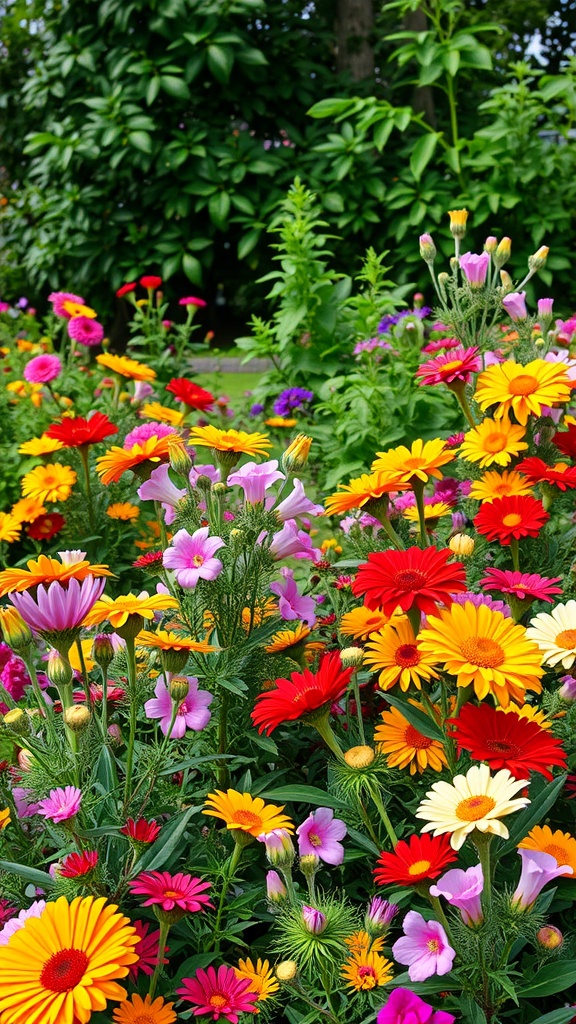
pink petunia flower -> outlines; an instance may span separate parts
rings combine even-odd
[[[159,501],[164,509],[166,525],[171,525],[175,517],[175,507],[178,501],[186,495],[186,489],[178,488],[172,481],[169,474],[170,467],[167,463],[163,463],[152,471],[149,478],[137,489],[138,496],[143,500]]]
[[[248,462],[228,476],[228,484],[240,486],[244,491],[246,502],[253,505],[265,502],[266,492],[275,482],[286,479],[284,474],[278,471],[278,460],[271,460],[261,464],[253,462]]]
[[[181,739],[185,734],[187,729],[194,731],[200,731],[210,722],[211,712],[207,709],[213,700],[213,695],[207,691],[199,690],[198,678],[192,677],[187,677],[189,685],[188,694],[179,704],[171,734],[171,738]],[[168,734],[172,720],[174,703],[163,679],[159,677],[155,689],[155,697],[147,701],[144,706],[145,713],[150,718],[160,718],[160,728],[164,735]]]
[[[200,579],[213,580],[219,575],[223,567],[222,562],[218,559],[213,557],[216,551],[223,547],[225,543],[220,537],[209,537],[209,527],[203,527],[190,534],[184,529],[179,530],[175,535],[172,541],[172,545],[164,552],[163,563],[166,568],[174,570],[177,581],[184,589],[194,589]]]
[[[238,979],[233,968],[222,965],[217,970],[211,966],[206,970],[198,969],[194,978],[183,978],[182,988],[177,989],[177,994],[195,1006],[194,1015],[208,1015],[211,1021],[223,1019],[233,1024],[238,1024],[240,1012],[255,1013],[259,994],[250,990],[251,980],[244,978]]]
[[[61,292],[53,292],[48,296],[48,300],[53,303],[53,312],[58,316],[69,320],[72,315],[63,308],[63,302],[70,302],[82,305],[86,304],[85,299],[73,293]]]
[[[46,904],[45,900],[36,900],[28,908],[20,911],[17,916],[8,921],[0,931],[0,946],[7,945],[11,936],[24,927],[26,921],[30,918],[36,918],[40,917],[45,908]]]
[[[518,849],[522,861],[521,876],[517,887],[512,896],[512,903],[518,910],[528,910],[534,903],[544,886],[550,881],[562,875],[573,874],[573,869],[568,865],[559,865],[555,857],[544,852],[525,849]]]
[[[512,292],[502,298],[502,304],[513,321],[523,320],[527,318],[527,310],[525,300],[527,292]]]
[[[270,545],[270,552],[275,560],[282,560],[287,557],[291,556],[298,559],[307,558],[317,562],[322,556],[321,550],[313,547],[312,540],[308,534],[303,530],[298,529],[297,523],[293,518],[285,521],[281,530],[273,535]],[[268,535],[264,533],[259,536],[257,543],[261,543]]]
[[[428,980],[433,974],[444,975],[450,971],[456,954],[449,944],[445,930],[438,921],[426,921],[419,912],[409,911],[403,921],[404,935],[392,946],[392,954],[398,962],[408,965],[408,973],[411,981],[415,982]]]
[[[445,1011],[434,1011],[433,1007],[410,990],[400,987],[391,992],[386,1004],[378,1013],[377,1024],[454,1024],[455,1016]]]
[[[213,464],[197,464],[190,469],[189,478],[190,485],[194,488],[197,486],[197,483],[200,476],[206,476],[213,484],[220,481],[220,471]]]
[[[23,373],[25,379],[31,383],[49,383],[58,377],[62,370],[62,365],[58,356],[45,354],[33,358],[25,365]]]
[[[198,308],[202,308],[207,306],[206,301],[202,299],[197,297],[190,296],[188,297],[184,297],[179,300],[179,305],[184,306],[194,306]]]
[[[190,913],[200,911],[212,906],[205,890],[211,889],[211,883],[202,881],[200,878],[181,873],[172,875],[168,872],[141,872],[136,878],[128,883],[133,894],[146,896],[143,906],[159,906],[164,912],[172,912],[177,908],[184,913]]]
[[[68,820],[78,814],[82,799],[82,794],[81,790],[73,786],[68,786],[64,787],[59,787],[51,790],[48,797],[40,801],[38,805],[39,810],[38,813],[51,820],[57,823]]]
[[[504,594],[512,595],[521,600],[527,600],[527,604],[534,600],[542,600],[552,604],[554,598],[550,595],[562,594],[562,588],[555,586],[562,579],[543,577],[535,573],[523,573],[511,570],[502,570],[490,568],[479,584],[487,590],[494,590]]]
[[[103,592],[106,579],[87,576],[84,580],[70,579],[65,586],[57,581],[51,582],[47,588],[44,584],[37,585],[35,598],[27,591],[9,594],[10,599],[26,623],[37,632],[41,631],[50,633],[73,629],[81,623]]]
[[[279,609],[281,617],[287,621],[300,619],[305,622],[311,627],[315,624],[316,620],[315,612],[316,608],[315,599],[301,595],[294,579],[293,570],[283,566],[279,571],[285,580],[270,583],[269,588],[273,594],[279,597]]]
[[[290,519],[295,519],[303,515],[308,515],[315,516],[323,514],[324,510],[323,506],[314,503],[306,496],[303,484],[298,478],[293,478],[293,491],[276,507],[275,511],[281,522],[285,522]]]
[[[486,252],[478,255],[468,252],[459,256],[459,265],[470,286],[475,289],[482,287],[485,283],[490,262],[490,254]]]
[[[135,983],[140,972],[151,977],[158,962],[160,930],[157,930],[149,934],[150,923],[137,920],[132,922],[139,938],[138,942],[134,947],[134,951],[140,959],[129,967],[130,979]],[[162,963],[167,965],[168,959],[163,957]],[[165,946],[164,953],[168,952],[169,947]]]
[[[67,327],[70,338],[87,347],[91,347],[99,345],[102,341],[104,337],[104,327],[94,319],[84,316],[77,316],[70,319]]]
[[[482,866],[478,864],[466,870],[456,868],[448,871],[430,888],[430,895],[437,897],[443,896],[452,905],[459,909],[465,925],[472,927],[479,925],[483,920],[483,914],[481,904],[481,895],[484,885]]]
[[[335,866],[340,865],[344,858],[344,848],[340,841],[347,835],[347,828],[345,822],[335,818],[332,809],[320,807],[307,818],[297,829],[299,851],[301,856],[313,854],[317,856],[326,863]]]

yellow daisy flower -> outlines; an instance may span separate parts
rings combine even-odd
[[[263,1002],[279,990],[279,984],[271,968],[268,960],[262,961],[259,957],[255,964],[250,958],[238,960],[238,967],[234,968],[237,979],[246,979],[251,983],[246,991],[256,993],[258,997],[257,1002]]]
[[[82,303],[80,303],[70,300],[65,300],[62,304],[62,308],[67,312],[70,318],[82,316],[86,317],[90,319],[94,319],[97,317],[97,313],[90,307]]]
[[[370,950],[378,952],[384,948],[384,937],[377,937],[372,940],[369,934],[364,930],[359,930],[343,940],[352,953],[359,953],[363,952],[367,953]]]
[[[38,466],[24,476],[21,482],[23,496],[35,499],[41,502],[62,502],[67,500],[77,479],[77,474],[70,466],[58,463]]]
[[[496,471],[488,471],[478,480],[473,481],[470,491],[470,497],[481,502],[491,502],[496,498],[519,495],[533,495],[533,489],[525,477],[515,470],[504,470],[501,474]]]
[[[376,452],[376,458],[371,466],[372,472],[384,472],[392,475],[397,474],[409,485],[414,481],[420,481],[426,483],[430,477],[442,478],[440,467],[453,461],[456,453],[446,448],[446,442],[441,439],[435,439],[425,442],[421,439],[416,439],[409,450],[405,445],[392,448],[385,452]]]
[[[26,522],[31,523],[41,515],[45,514],[47,510],[45,506],[36,499],[27,498],[23,498],[14,504],[10,512],[13,518],[22,523]]]
[[[573,874],[576,877],[576,839],[569,833],[565,833],[560,830],[552,831],[548,825],[534,827],[520,843],[518,848],[533,850],[551,855],[556,859],[558,866],[566,865],[572,868]],[[569,871],[564,874],[570,876]]]
[[[0,543],[5,542],[11,544],[19,539],[22,527],[22,523],[10,513],[0,512]]]
[[[343,614],[340,621],[340,632],[345,636],[350,636],[356,639],[366,639],[373,633],[381,629],[396,618],[394,616],[390,617],[378,609],[372,611],[365,606],[361,606]]]
[[[270,643],[266,645],[265,650],[269,653],[279,653],[290,649],[299,644],[302,644],[311,634],[310,628],[301,623],[293,629],[284,629],[279,631],[272,636]]]
[[[176,426],[181,426],[184,421],[184,415],[179,411],[163,405],[159,402],[152,402],[144,405],[140,414],[142,418],[146,418]]]
[[[529,784],[527,779],[516,780],[507,769],[501,769],[493,777],[487,764],[472,765],[465,775],[455,775],[452,784],[442,781],[434,783],[415,813],[416,817],[427,822],[421,832],[432,832],[435,836],[450,833],[452,849],[459,850],[474,828],[485,834],[495,834],[507,840],[510,832],[499,819],[526,807],[531,801],[526,797],[517,797],[517,793]]]
[[[512,702],[506,707],[498,706],[497,711],[507,714],[514,714],[521,718],[536,722],[542,729],[551,729],[552,723],[546,716],[545,712],[527,703],[520,707]]]
[[[287,418],[279,416],[274,416],[265,420],[265,425],[278,428],[289,428],[295,426],[297,423],[297,419],[293,418]]]
[[[352,954],[343,966],[340,974],[347,982],[346,987],[358,991],[370,991],[377,987],[385,986],[393,975],[393,963],[376,952],[371,951]]]
[[[111,505],[107,508],[106,513],[111,519],[123,521],[134,521],[140,516],[140,507],[128,502],[119,502]]]
[[[265,803],[261,797],[253,797],[248,793],[241,793],[230,788],[226,792],[217,790],[207,796],[206,802],[208,809],[203,809],[203,814],[223,819],[228,829],[241,831],[251,835],[255,838],[262,833],[267,833],[277,829],[285,829],[290,832],[294,831],[294,826],[291,820],[281,813],[284,807]]]
[[[350,510],[363,508],[369,501],[377,501],[391,492],[400,491],[408,489],[408,483],[403,481],[398,473],[394,474],[381,472],[373,472],[351,480],[347,485],[339,485],[338,492],[325,499],[326,515],[341,514]]]
[[[539,648],[529,637],[524,627],[485,605],[476,606],[469,601],[462,605],[453,603],[450,609],[440,610],[438,615],[428,615],[426,627],[417,635],[421,651],[434,657],[445,666],[447,672],[456,676],[458,687],[473,685],[477,698],[482,701],[488,694],[493,694],[501,705],[507,706],[512,698],[517,704],[523,704],[526,690],[541,691],[540,679],[543,673]]]
[[[170,631],[160,629],[156,631],[157,632],[145,630],[138,635],[137,644],[140,647],[150,648],[162,651],[191,651],[205,653],[213,651],[216,649],[204,641],[197,641],[189,637],[184,637]]]
[[[177,608],[178,604],[177,600],[169,595],[156,594],[149,597],[145,591],[142,595],[127,594],[114,599],[105,594],[97,601],[84,620],[83,625],[87,627],[98,625],[107,620],[116,629],[123,626],[129,617],[134,615],[149,620],[153,619],[155,611]]]
[[[60,560],[44,555],[40,555],[37,560],[33,559],[27,562],[27,568],[8,568],[0,573],[0,598],[11,592],[22,592],[41,584],[47,585],[56,580],[64,582],[74,578],[82,581],[89,575],[97,577],[114,575],[105,564],[91,564],[81,551],[60,552]]]
[[[150,381],[156,379],[156,374],[154,370],[144,364],[125,356],[118,356],[108,353],[104,353],[97,356],[96,360],[102,367],[123,377],[137,381]]]
[[[566,670],[571,669],[576,659],[576,600],[570,600],[565,603],[556,605],[551,612],[541,612],[532,619],[526,631],[526,635],[537,644],[542,654],[542,661],[553,667],[559,666]]]
[[[39,437],[33,438],[19,446],[18,453],[31,456],[41,456],[55,452],[63,448],[62,442],[45,434]]]
[[[190,433],[190,444],[195,445],[207,446],[219,452],[244,454],[252,456],[267,455],[272,444],[267,435],[257,432],[249,433],[232,429],[224,430],[209,425],[202,427],[193,427]]]
[[[486,418],[479,424],[465,434],[463,442],[458,450],[459,455],[466,460],[473,462],[478,462],[481,469],[494,464],[505,466],[522,451],[528,449],[528,444],[524,441],[525,431],[523,427],[512,423],[506,415],[497,420]]]
[[[452,511],[452,507],[444,502],[435,502],[424,505],[424,517],[426,522],[430,521],[432,525],[434,521],[446,516],[451,515]],[[406,509],[402,514],[404,518],[410,522],[419,523],[418,507],[414,506]]]
[[[9,808],[5,808],[0,810],[0,830],[4,830],[11,822],[11,813]]]
[[[420,650],[419,644],[408,618],[399,616],[376,633],[371,633],[364,658],[364,665],[370,665],[376,670],[380,670],[378,682],[381,689],[387,691],[399,682],[402,691],[407,691],[412,682],[420,690],[422,680],[438,679],[438,675],[432,667],[437,664],[439,659],[432,653],[425,653]]]
[[[410,774],[421,773],[429,767],[436,771],[440,771],[447,766],[447,762],[443,744],[422,734],[395,708],[391,707],[388,711],[382,712],[382,723],[375,728],[374,738],[378,745],[380,752],[386,755],[388,767],[402,769],[409,766]],[[409,702],[422,710],[416,701]]]
[[[279,607],[273,598],[269,598],[258,603],[254,608],[246,607],[242,609],[242,624],[245,629],[249,630],[262,624],[265,619],[277,613]]]
[[[565,364],[549,362],[542,359],[535,359],[525,366],[509,361],[491,366],[478,376],[475,399],[483,410],[493,405],[497,405],[494,416],[498,419],[513,412],[520,424],[526,425],[529,414],[540,416],[543,407],[566,402],[570,399],[572,386]]]

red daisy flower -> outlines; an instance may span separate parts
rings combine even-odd
[[[68,878],[75,878],[84,876],[90,873],[96,866],[98,862],[98,851],[85,851],[81,853],[74,852],[66,856],[56,871],[60,876]]]
[[[62,530],[66,522],[65,518],[59,513],[47,513],[39,516],[30,524],[26,528],[26,532],[31,539],[38,540],[49,540]]]
[[[130,282],[126,283],[117,289],[116,293],[115,293],[117,297],[122,297],[125,295],[135,291],[137,286],[137,282]]]
[[[379,608],[390,616],[399,605],[404,613],[413,606],[426,614],[435,613],[440,602],[448,606],[452,603],[451,594],[465,592],[467,588],[465,567],[461,562],[447,561],[454,556],[450,549],[444,549],[411,547],[403,551],[391,551],[368,554],[368,562],[360,565],[357,576],[352,585],[352,592],[357,596],[364,595],[364,604],[372,610]]]
[[[435,879],[441,874],[446,866],[457,859],[457,853],[451,848],[448,834],[435,837],[425,834],[420,836],[415,834],[407,841],[403,840],[399,841],[392,852],[382,851],[373,873],[377,884],[382,885],[398,884],[403,885],[413,885],[426,879]]]
[[[344,669],[338,652],[332,652],[323,656],[316,672],[306,669],[302,672],[292,672],[290,679],[282,678],[275,680],[276,688],[260,694],[256,699],[256,705],[251,714],[251,718],[261,734],[264,730],[269,736],[274,729],[285,722],[298,720],[307,714],[340,699],[347,687],[354,668]]]
[[[493,569],[489,569],[486,576],[480,581],[480,585],[487,590],[493,590],[514,596],[521,600],[527,600],[527,604],[534,600],[542,600],[553,604],[553,595],[562,594],[562,588],[555,586],[562,578],[548,578],[535,574],[522,573],[518,571]]]
[[[217,970],[211,966],[206,970],[198,969],[194,978],[183,978],[182,987],[176,990],[177,994],[195,1006],[194,1015],[209,1014],[212,1021],[218,1021],[221,1017],[233,1024],[237,1024],[239,1014],[245,1012],[254,1014],[257,1010],[258,992],[250,990],[251,982],[248,978],[238,979],[233,968],[222,965]]]
[[[166,390],[174,394],[178,400],[191,408],[203,411],[209,409],[213,404],[215,400],[214,396],[209,392],[198,385],[184,378],[173,378],[166,387]]]
[[[546,482],[555,485],[564,491],[568,488],[576,488],[576,467],[572,467],[565,463],[559,462],[552,466],[547,465],[541,458],[531,457],[525,459],[516,467],[518,471],[524,473],[530,483],[537,483]]]
[[[162,279],[160,276],[150,275],[145,275],[140,278],[140,283],[142,287],[153,290],[160,287],[162,283]]]
[[[171,913],[178,909],[182,914],[199,911],[209,907],[213,908],[205,891],[211,888],[211,883],[202,881],[200,878],[180,873],[172,875],[168,872],[154,872],[141,872],[135,880],[128,883],[133,894],[148,896],[142,906],[158,905],[163,911]]]
[[[473,521],[478,531],[492,541],[496,540],[503,545],[509,545],[512,539],[517,540],[527,536],[536,537],[544,524],[549,518],[549,514],[543,507],[542,503],[529,495],[510,495],[500,498],[496,498],[490,502],[484,502]]]
[[[120,832],[135,842],[141,844],[151,844],[158,838],[161,828],[155,820],[148,821],[144,818],[140,818],[136,820],[129,818],[126,823],[120,830]]]
[[[126,692],[123,688],[113,685],[113,680],[108,680],[107,692],[106,694],[108,703],[116,703],[121,701],[126,697]],[[95,702],[101,702],[103,698],[103,687],[99,684],[90,683],[89,690],[91,698]],[[82,691],[81,699],[85,701],[85,695]]]
[[[538,772],[548,779],[552,779],[551,766],[566,767],[566,754],[559,739],[553,737],[536,722],[512,713],[505,714],[488,704],[475,705],[465,704],[457,719],[449,720],[459,748],[469,751],[473,759],[486,762],[492,770],[508,769],[515,779],[528,779],[531,771]]]
[[[471,373],[479,372],[482,366],[477,347],[464,348],[458,347],[422,364],[416,372],[415,376],[421,378],[420,385],[426,385],[445,384],[449,386],[454,383],[468,383]]]
[[[554,445],[564,454],[570,458],[576,459],[576,424],[570,424],[567,430],[563,431],[557,432],[552,439]]]
[[[139,960],[130,966],[129,972],[131,980],[135,982],[140,971],[149,977],[153,974],[158,961],[160,931],[156,930],[149,935],[150,923],[137,920],[132,923],[139,937],[139,941],[134,947],[134,951],[139,956]],[[169,959],[163,958],[162,963],[167,964]],[[165,946],[164,953],[169,952],[169,947]]]
[[[59,422],[50,426],[46,432],[49,437],[59,440],[65,447],[72,448],[81,447],[99,442],[110,436],[118,433],[118,428],[108,418],[104,413],[96,412],[88,419],[81,417],[65,417]]]
[[[142,569],[155,570],[163,568],[163,550],[151,551],[140,556],[132,563],[133,567]]]

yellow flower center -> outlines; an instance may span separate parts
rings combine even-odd
[[[492,492],[494,495],[501,496],[507,496],[513,493],[513,487],[507,483],[499,483],[493,487]]]
[[[552,843],[544,848],[543,852],[552,856],[556,859],[559,865],[567,863],[568,861],[566,850],[557,844]]]
[[[405,668],[417,665],[421,660],[419,652],[415,644],[401,644],[395,652],[395,660],[397,665]]]
[[[194,555],[192,559],[193,565],[195,567],[199,567],[203,565],[204,561],[204,560],[203,556],[197,554],[195,555]]]
[[[440,946],[438,939],[431,939],[426,942],[427,948],[431,951],[429,952],[437,953],[439,952]]]
[[[320,837],[315,833],[309,833],[308,838],[310,842],[314,847],[318,847],[322,845],[322,841]]]
[[[393,579],[393,584],[397,589],[407,591],[419,589],[426,581],[425,574],[417,570],[405,570],[396,573]]]
[[[462,360],[454,360],[445,364],[440,368],[440,372],[443,373],[451,372],[453,370],[462,367]]]
[[[412,456],[406,460],[404,465],[406,469],[410,469],[417,470],[426,465],[426,459],[421,457]]]
[[[501,432],[493,432],[484,438],[484,449],[490,453],[497,453],[502,451],[506,448],[507,442],[507,435]]]
[[[228,1001],[226,997],[218,993],[214,993],[216,994],[211,995],[208,1001],[209,1005],[215,1008],[220,1009],[227,1005]]]
[[[556,637],[555,642],[557,646],[566,649],[573,649],[576,645],[576,629],[568,629],[560,632]]]
[[[490,638],[477,636],[472,636],[463,641],[460,646],[463,656],[472,664],[485,668],[493,668],[497,667],[503,663],[505,659],[505,655],[500,645],[495,641]]]
[[[484,795],[467,798],[459,802],[456,808],[456,815],[460,820],[467,821],[477,821],[481,819],[496,806],[496,801],[492,798]]]
[[[404,734],[404,738],[406,745],[412,747],[417,750],[420,749],[426,749],[431,746],[433,740],[419,733],[412,725],[408,725]]]
[[[412,876],[420,875],[430,870],[431,866],[431,862],[427,860],[421,860],[415,862],[409,866],[408,870],[408,874]]]
[[[522,516],[517,513],[510,513],[502,518],[502,524],[507,527],[515,527],[519,525],[522,521]]]
[[[245,827],[249,829],[262,826],[263,825],[262,818],[253,812],[246,810],[239,810],[234,813],[232,820],[233,825],[238,825],[241,827]]]
[[[532,394],[539,389],[539,383],[536,377],[528,374],[522,374],[509,382],[509,393],[515,396],[524,396]]]

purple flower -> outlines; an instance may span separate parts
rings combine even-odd
[[[264,502],[268,488],[278,481],[286,479],[284,474],[278,471],[278,460],[273,460],[260,464],[253,462],[248,462],[228,476],[228,485],[239,485],[244,491],[246,502],[253,505]]]
[[[201,475],[207,477],[213,484],[220,481],[220,471],[213,464],[199,464],[192,467],[189,474],[189,480],[190,484],[194,489],[197,485],[198,479]]]
[[[254,403],[251,407],[249,411],[250,416],[255,417],[260,415],[264,412],[265,406],[260,403]]]
[[[384,935],[387,931],[393,919],[399,910],[398,905],[391,903],[380,897],[373,897],[366,914],[365,921],[365,927],[369,934],[374,935]]]
[[[403,924],[405,934],[392,946],[392,954],[398,962],[409,965],[408,972],[411,981],[416,982],[428,980],[433,974],[444,975],[450,971],[455,957],[455,952],[449,944],[447,936],[441,924],[435,921],[426,921],[420,913],[410,910],[406,915]]]
[[[46,818],[52,820],[57,823],[67,820],[77,815],[79,811],[82,798],[82,794],[81,790],[73,786],[67,786],[63,788],[59,787],[51,790],[48,797],[40,801],[38,805],[39,810],[38,812]]]
[[[258,841],[265,844],[267,858],[270,864],[277,866],[283,866],[290,865],[294,862],[295,856],[295,852],[292,838],[287,830],[282,828],[279,828],[267,833],[262,833],[257,837]]]
[[[576,701],[576,678],[568,674],[560,678],[563,685],[558,690],[559,696],[568,701]]]
[[[147,398],[154,394],[154,389],[147,381],[136,381],[134,384],[134,393],[130,403],[137,404]]]
[[[273,535],[270,545],[270,552],[275,560],[281,560],[289,556],[297,558],[307,558],[316,561],[322,557],[321,550],[313,547],[311,537],[304,531],[298,529],[296,521],[292,519],[285,522],[281,530]],[[264,533],[257,539],[260,543],[268,535]]]
[[[27,798],[32,794],[32,790],[23,787],[15,786],[12,789],[12,795],[17,812],[19,818],[30,817],[39,813],[39,804],[29,802]]]
[[[390,995],[385,1006],[378,1012],[377,1024],[454,1024],[455,1016],[444,1011],[434,1011],[433,1007],[410,990],[403,988],[396,988]]]
[[[282,902],[287,897],[287,890],[279,874],[273,870],[267,872],[266,878],[267,896],[270,901],[274,903]]]
[[[42,584],[37,586],[35,600],[29,591],[9,594],[11,601],[27,624],[37,632],[41,631],[50,633],[73,629],[80,624],[102,594],[105,584],[105,579],[88,576],[82,581],[72,578],[65,586],[57,581],[50,583],[48,587]]]
[[[463,605],[470,601],[475,607],[479,607],[485,605],[494,611],[499,611],[506,617],[511,617],[510,607],[503,601],[494,600],[489,594],[478,594],[470,592],[452,595],[452,599],[457,603]]]
[[[463,922],[471,928],[483,922],[483,916],[480,899],[484,884],[482,866],[479,864],[466,870],[456,868],[448,871],[430,888],[430,895],[437,897],[442,896],[452,905],[460,910]]]
[[[302,482],[297,478],[293,478],[293,491],[279,504],[275,510],[281,522],[285,522],[288,520],[307,514],[314,516],[323,514],[324,510],[322,506],[314,503],[306,496]]]
[[[325,914],[318,910],[308,905],[302,905],[302,916],[303,922],[307,930],[310,934],[317,935],[321,934],[327,927],[327,919]]]
[[[518,849],[522,862],[521,876],[517,887],[512,896],[512,903],[517,909],[526,910],[532,906],[544,886],[550,881],[559,876],[573,874],[573,869],[568,865],[560,865],[554,856],[543,852],[524,849]]]
[[[178,531],[172,541],[172,545],[164,552],[163,563],[166,568],[175,570],[175,575],[178,582],[184,589],[194,589],[200,579],[213,580],[219,575],[223,567],[221,561],[213,557],[216,551],[224,545],[224,541],[218,537],[208,538],[209,527],[204,527],[197,530],[191,535],[184,529]]]
[[[301,408],[303,405],[312,401],[314,397],[313,392],[302,388],[296,387],[284,390],[274,402],[273,409],[275,415],[283,417],[287,417],[295,409]]]
[[[168,463],[163,463],[151,472],[150,477],[139,487],[137,492],[141,500],[159,501],[164,509],[166,525],[171,525],[175,517],[175,507],[178,501],[187,494],[186,489],[177,488],[170,478]]]
[[[554,298],[542,298],[538,300],[537,308],[538,318],[550,318],[553,314],[553,308]]]
[[[270,589],[279,599],[279,609],[281,617],[286,621],[299,619],[305,622],[311,627],[316,623],[315,611],[316,607],[315,600],[311,597],[301,596],[294,578],[293,570],[284,566],[279,571],[284,578],[284,582],[278,581],[270,583]]]
[[[459,265],[472,289],[482,287],[485,283],[491,258],[489,253],[485,252],[479,255],[469,252],[459,256]]]
[[[525,301],[526,291],[517,293],[513,292],[508,294],[502,299],[502,303],[512,320],[516,321],[526,319],[527,315],[527,310]]]
[[[29,908],[20,911],[17,916],[8,921],[0,931],[0,946],[7,945],[11,936],[24,927],[27,920],[33,917],[37,918],[40,917],[45,908],[46,904],[45,900],[37,900],[32,903]]]
[[[314,812],[297,828],[298,842],[300,856],[315,855],[328,864],[335,866],[340,865],[344,858],[344,848],[340,841],[347,835],[347,828],[344,822],[339,819],[335,819],[333,811],[328,808],[320,807]]]
[[[198,732],[205,728],[211,717],[211,713],[208,708],[213,699],[213,695],[207,691],[199,690],[198,678],[192,677],[187,677],[189,686],[188,693],[179,703],[173,728],[171,734],[171,738],[181,739],[188,729]],[[144,706],[145,713],[150,718],[160,718],[160,728],[164,736],[168,734],[173,715],[174,703],[163,679],[159,677],[155,689],[155,697],[147,701]]]
[[[141,444],[153,436],[160,438],[174,433],[174,428],[167,424],[154,422],[148,422],[140,425],[133,429],[125,438],[122,446],[126,451],[136,444]]]

